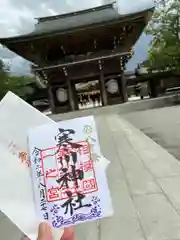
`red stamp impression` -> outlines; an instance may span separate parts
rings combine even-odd
[[[87,141],[81,141],[76,143],[81,146],[77,149],[73,149],[70,145],[62,146],[59,149],[57,146],[45,149],[41,151],[41,155],[42,169],[46,194],[47,201],[51,202],[68,199],[69,198],[67,192],[71,192],[71,196],[74,197],[81,193],[85,195],[94,192],[98,191],[98,189],[93,163],[91,157],[89,145]],[[48,165],[52,166],[50,169]],[[49,165],[49,161],[51,161]]]

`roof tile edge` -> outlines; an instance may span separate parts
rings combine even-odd
[[[47,21],[61,18],[70,17],[76,15],[84,14],[87,13],[97,11],[103,10],[109,8],[114,8],[114,7],[116,3],[116,1],[113,2],[105,5],[99,5],[101,6],[91,8],[85,9],[79,11],[66,13],[64,14],[59,14],[57,15],[44,17],[36,18],[34,19],[38,20],[38,23]]]

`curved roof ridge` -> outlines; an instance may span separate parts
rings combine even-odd
[[[38,23],[47,21],[56,19],[70,17],[75,15],[79,15],[92,12],[99,11],[109,8],[114,8],[114,4],[117,2],[115,0],[114,2],[96,7],[85,9],[79,11],[71,12],[63,14],[60,14],[52,16],[42,17],[36,18],[34,19],[38,20]]]

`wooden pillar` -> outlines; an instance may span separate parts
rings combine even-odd
[[[149,82],[150,94],[152,98],[158,97],[157,96],[157,91],[154,79],[150,79]]]
[[[73,83],[72,85],[71,83],[73,95],[74,102],[75,110],[78,110],[79,109],[78,104],[78,100],[76,90],[75,84]]]
[[[50,86],[48,86],[48,94],[50,106],[51,111],[53,114],[57,112],[56,111],[54,99],[54,95],[52,89],[52,87]]]
[[[124,72],[122,72],[121,75],[121,91],[123,102],[127,102],[128,101],[128,97],[127,90],[126,81],[124,77]]]
[[[102,101],[102,105],[105,106],[107,105],[107,94],[105,84],[104,73],[102,67],[100,70],[100,81],[99,79],[100,85],[101,97]]]
[[[67,76],[66,78],[68,90],[68,94],[69,102],[71,110],[73,110],[74,112],[75,108],[75,103],[74,99],[73,90],[71,84],[70,78]]]

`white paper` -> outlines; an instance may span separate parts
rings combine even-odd
[[[95,220],[112,215],[113,211],[112,209],[111,200],[104,169],[101,164],[101,153],[94,118],[91,116],[81,118],[63,121],[58,123],[49,124],[36,127],[30,130],[28,136],[30,158],[31,160],[32,175],[35,193],[35,198],[40,220],[48,216],[51,223],[54,228],[64,227],[68,227],[76,224]]]
[[[36,240],[36,234],[38,223],[33,202],[33,197],[31,193],[32,189],[30,189],[31,184],[30,183],[26,173],[20,164],[17,164],[17,158],[8,152],[6,148],[0,145],[0,150],[1,154],[0,161],[0,190],[1,188],[0,195],[0,207],[1,211],[7,215],[10,219],[18,227],[22,230],[26,230],[26,234],[32,239]],[[25,188],[24,183],[27,183],[27,189],[31,191],[28,193]],[[26,200],[28,201],[24,201],[24,195],[30,198]],[[8,225],[7,230],[8,232]]]
[[[34,208],[34,202],[31,178],[30,172],[28,167],[29,163],[27,152],[27,132],[30,127],[34,127],[43,124],[49,123],[53,123],[53,121],[44,115],[21,99],[11,92],[8,92],[0,103],[0,146],[3,150],[2,158],[0,158],[0,163],[6,160],[8,165],[9,164],[14,167],[6,169],[1,167],[0,170],[4,172],[9,171],[9,173],[13,179],[13,188],[17,190],[21,183],[21,195],[16,191],[12,193],[16,195],[10,198],[5,196],[7,196],[6,192],[4,194],[0,193],[0,209],[16,224],[18,228],[33,240],[36,240],[37,234],[37,226],[39,219],[37,219],[37,214]],[[8,174],[4,177],[4,174],[0,174],[0,181],[1,190],[4,186],[4,182],[6,182],[6,177],[8,178]],[[103,156],[100,161],[104,167],[107,167],[108,162]],[[16,199],[16,208],[13,209],[13,211],[9,211],[9,207],[14,206],[14,199]],[[56,239],[60,238],[60,233],[57,231],[55,231]],[[21,217],[19,213],[22,213],[24,217]],[[6,190],[8,194],[9,188],[7,187]],[[15,166],[10,164],[12,161]]]
[[[28,161],[27,148],[28,150],[27,141],[27,132],[30,127],[36,126],[47,123],[52,123],[53,121],[44,115],[21,99],[11,92],[8,92],[5,96],[0,103],[0,147],[2,144],[6,158],[0,157],[0,163],[6,160],[10,167],[10,163],[13,162],[12,166],[7,169],[0,167],[1,171],[6,173],[7,170],[13,179],[11,186],[11,189],[20,189],[17,191],[13,192],[14,196],[10,197],[6,197],[5,193],[2,197],[2,192],[0,192],[0,208],[19,228],[22,232],[29,236],[31,240],[36,240],[37,236],[37,232],[39,220],[37,217],[37,213],[35,209],[34,199],[32,185],[30,170],[28,167]],[[1,190],[8,180],[8,175],[0,174],[1,184]],[[16,207],[11,211],[9,211],[9,207],[14,206],[14,199],[16,199]],[[59,239],[62,234],[62,230],[59,234]],[[7,194],[10,190],[7,186]],[[11,154],[7,152],[11,152]]]

